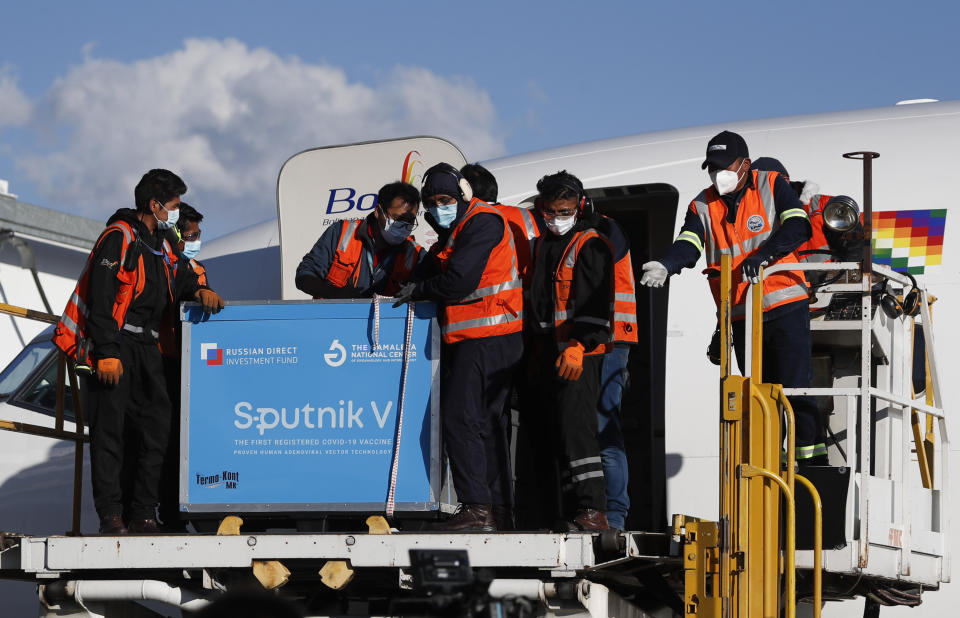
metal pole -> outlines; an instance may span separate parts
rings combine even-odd
[[[59,316],[53,314],[41,312],[4,303],[0,303],[0,314],[5,314],[39,321],[51,324],[56,324],[59,320]]]
[[[870,151],[857,151],[842,154],[844,158],[863,161],[863,199],[864,203],[863,224],[863,232],[862,263],[861,270],[866,275],[870,275],[872,271],[872,160],[879,157],[879,153]]]
[[[744,360],[752,365],[750,375],[756,385],[763,382],[762,360],[763,348],[763,298],[764,270],[762,266],[759,270],[759,282],[750,286],[750,296],[744,301],[752,304],[751,323],[745,325],[745,338],[747,327],[750,327],[751,347],[751,357]]]
[[[72,363],[67,363],[67,370],[70,382],[75,424],[75,435],[74,486],[71,535],[78,536],[81,532],[82,490],[83,466],[84,419],[78,385],[79,381]]]
[[[861,391],[860,399],[861,427],[860,473],[863,480],[871,473],[871,464],[872,398],[869,393],[871,369],[870,365],[871,333],[872,256],[872,159],[880,157],[879,153],[868,151],[858,151],[842,154],[845,159],[863,160],[864,203],[863,227],[864,233],[861,260],[862,285],[861,300]],[[860,496],[860,537],[858,541],[858,568],[867,568],[869,554],[870,529],[869,525],[870,497],[870,482],[863,482]]]
[[[55,408],[55,427],[57,431],[63,431],[64,415],[64,382],[66,378],[65,374],[66,370],[66,355],[62,350],[58,350],[57,354],[58,358],[57,363],[57,376]]]

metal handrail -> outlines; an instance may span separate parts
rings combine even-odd
[[[75,446],[74,477],[74,486],[72,510],[72,526],[68,534],[76,536],[80,534],[82,497],[83,444],[89,442],[89,438],[84,431],[84,422],[77,375],[73,363],[69,362],[63,350],[58,350],[58,362],[55,413],[55,428],[46,427],[14,421],[0,420],[0,430],[10,431],[50,438],[73,441]],[[56,325],[60,318],[56,315],[7,304],[0,302],[0,313]],[[64,381],[66,377],[70,382],[75,427],[73,432],[64,430]]]
[[[871,264],[868,269],[858,262],[831,262],[827,263],[783,263],[760,269],[760,284],[748,284],[748,299],[754,301],[745,303],[747,322],[761,325],[752,329],[753,338],[744,342],[751,376],[762,377],[762,359],[753,348],[762,346],[762,309],[757,302],[762,293],[762,282],[766,276],[783,271],[834,271],[857,270],[864,274],[857,284],[834,284],[832,291],[860,292],[861,317],[855,329],[861,331],[861,348],[870,350],[872,334],[872,293],[871,272],[903,285],[915,287],[920,295],[920,324],[927,341],[926,354],[928,384],[926,400],[922,402],[911,396],[892,392],[871,384],[869,369],[870,355],[862,355],[861,381],[859,388],[782,388],[783,395],[803,395],[852,396],[866,402],[874,400],[883,401],[902,409],[905,437],[912,433],[917,452],[924,450],[925,457],[918,457],[918,466],[923,486],[933,490],[932,464],[935,453],[932,440],[934,419],[939,423],[941,464],[944,476],[948,474],[949,441],[936,366],[930,311],[931,298],[925,287],[886,266]],[[860,569],[867,566],[869,546],[869,516],[870,500],[868,483],[864,477],[859,495],[861,528],[854,562]],[[852,450],[848,455],[847,466],[856,466],[865,476],[872,467],[870,449],[858,449],[858,463]],[[939,486],[944,489],[941,504],[939,529],[946,535],[949,522],[946,512],[949,491],[944,477]],[[860,423],[860,443],[870,444],[873,429],[870,423]],[[916,416],[919,411],[927,414],[927,440],[923,439]],[[906,496],[901,501],[901,522],[908,528],[910,520]],[[941,581],[949,581],[949,553],[944,552]],[[907,493],[911,479],[905,463],[900,491]],[[910,438],[906,437],[901,459],[907,463],[910,450]],[[909,569],[909,557],[905,555],[902,569]],[[910,531],[905,529],[904,534],[909,544]],[[870,409],[870,404],[864,403],[860,410]],[[913,432],[907,426],[908,422],[913,425]]]
[[[786,618],[795,618],[796,604],[796,572],[795,547],[796,523],[795,502],[793,493],[783,478],[767,469],[757,467],[751,464],[741,464],[739,471],[741,477],[748,478],[760,476],[776,483],[784,494],[787,504],[786,512],[787,524],[785,560],[786,596]]]
[[[814,588],[814,599],[813,608],[814,618],[820,618],[822,603],[822,527],[823,523],[822,502],[818,491],[811,481],[798,473],[795,477],[809,491],[814,509],[814,566],[813,570]]]

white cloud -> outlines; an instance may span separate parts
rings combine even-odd
[[[443,136],[457,143],[472,161],[501,154],[505,147],[490,98],[467,78],[445,78],[418,67],[394,67],[379,84],[352,82],[341,68],[280,56],[263,48],[251,49],[237,40],[189,39],[182,48],[164,55],[130,63],[90,57],[55,82],[35,108],[34,125],[45,128],[53,147],[20,159],[19,165],[42,194],[55,203],[76,205],[81,213],[100,218],[113,207],[132,205],[132,187],[146,169],[164,166],[182,175],[190,187],[187,199],[206,211],[231,214],[230,221],[209,222],[221,232],[270,217],[274,212],[275,181],[281,164],[292,154],[310,147],[423,133]],[[0,78],[0,102],[4,82]]]
[[[27,122],[30,116],[31,106],[29,99],[18,87],[16,78],[8,68],[0,66],[0,127],[21,125]]]

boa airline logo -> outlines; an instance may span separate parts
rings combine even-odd
[[[415,173],[415,167],[422,164],[419,158],[421,154],[417,151],[409,151],[406,156],[403,163],[401,177],[402,182],[409,184],[413,184],[414,180],[420,175]]]
[[[376,207],[378,200],[377,192],[358,194],[357,189],[350,187],[337,187],[330,190],[325,209],[325,215],[340,215],[354,211],[368,212]],[[408,184],[414,184],[415,180],[421,176],[417,169],[423,167],[419,151],[412,150],[407,153],[403,160],[401,172],[401,180]],[[334,220],[328,220],[326,225]]]

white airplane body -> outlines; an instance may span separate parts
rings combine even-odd
[[[863,207],[863,175],[861,162],[841,158],[843,153],[867,150],[881,154],[873,163],[873,212],[931,209],[947,209],[941,264],[928,264],[919,279],[937,298],[934,330],[938,348],[944,410],[950,420],[958,392],[950,379],[960,367],[960,357],[950,345],[960,339],[960,325],[951,319],[960,306],[960,231],[951,198],[960,156],[951,138],[960,134],[960,102],[938,102],[865,110],[730,123],[612,138],[481,162],[497,176],[500,202],[519,205],[533,197],[538,178],[565,168],[580,178],[588,191],[636,196],[643,216],[634,223],[648,234],[631,236],[632,252],[654,259],[675,239],[690,200],[710,184],[706,172],[700,168],[708,139],[723,129],[735,130],[746,139],[752,158],[769,155],[782,161],[794,180],[813,180],[826,195],[850,195]],[[704,277],[702,257],[697,266],[669,279],[668,289],[644,292],[651,308],[668,293],[666,317],[650,324],[653,340],[664,341],[665,451],[668,471],[666,512],[716,519],[718,507],[718,368],[708,362],[705,351],[715,325],[715,306]],[[281,289],[281,234],[276,218],[205,243],[200,255],[213,285],[227,300],[307,298],[295,290]],[[924,602],[912,615],[943,615],[960,601],[957,584],[945,584],[940,591],[924,595]],[[855,611],[850,603],[828,605],[827,614],[846,615]],[[0,485],[23,469],[14,464],[0,471]],[[958,463],[951,463],[953,492],[960,488]],[[1,404],[0,419],[16,413],[15,406]],[[955,533],[949,542],[954,556],[960,548]],[[284,247],[302,256],[310,246]],[[354,210],[338,214],[341,218],[365,215]],[[64,474],[64,492],[73,476]],[[375,193],[380,184],[361,188]],[[310,237],[318,238],[323,228],[314,230]],[[42,440],[17,436],[21,440]]]

